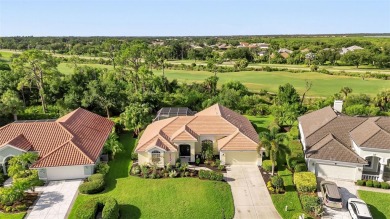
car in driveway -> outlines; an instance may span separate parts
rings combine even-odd
[[[351,198],[349,199],[348,200],[347,207],[349,211],[352,218],[353,219],[373,219],[373,218],[366,203],[363,200],[355,198]]]
[[[342,209],[343,207],[342,199],[337,184],[333,182],[327,181],[322,181],[320,184],[321,194],[322,192],[323,203],[327,206],[331,208],[333,208]]]

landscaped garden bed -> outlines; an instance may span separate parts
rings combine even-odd
[[[385,189],[390,189],[390,184],[386,182],[381,182],[374,180],[358,180],[356,183],[356,185],[361,186],[371,187]]]
[[[39,196],[39,194],[34,192],[30,193],[25,192],[24,196],[22,200],[14,202],[12,205],[4,205],[0,203],[0,211],[10,213],[10,212],[15,213],[25,212],[30,206],[32,206],[35,201]]]

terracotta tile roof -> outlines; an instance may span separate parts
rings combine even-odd
[[[243,150],[256,150],[258,145],[259,144],[254,142],[245,135],[238,131],[237,131],[231,135],[218,140],[218,149],[221,150],[238,150],[236,151]]]
[[[320,128],[338,116],[330,106],[304,115],[298,118],[298,120],[302,127],[303,133],[306,138],[308,137]]]
[[[240,147],[241,150],[255,150],[252,145],[257,145],[259,141],[257,133],[249,121],[249,120],[237,113],[229,109],[218,104],[216,104],[200,112],[193,116],[179,116],[154,122],[148,126],[141,137],[136,149],[137,152],[145,151],[147,143],[156,137],[161,138],[162,141],[170,142],[170,150],[177,151],[177,147],[172,143],[173,139],[177,141],[182,140],[197,140],[200,135],[216,135],[229,136],[239,131],[239,136],[243,143]],[[229,150],[234,147],[233,144],[239,142],[239,137],[232,142],[232,147],[226,147],[225,150]]]
[[[357,163],[366,164],[367,162],[351,150],[336,139],[334,137],[332,134],[328,134],[323,138],[311,147],[306,151],[306,157],[311,158],[324,160],[337,161],[353,163]]]
[[[83,109],[79,108],[55,121],[29,121],[12,123],[0,128],[0,145],[4,145],[22,134],[26,140],[30,145],[29,151],[37,151],[39,154],[39,160],[32,167],[46,167],[70,165],[90,164],[90,161],[96,161],[103,147],[106,140],[114,125],[110,120]],[[85,154],[80,157],[80,153]],[[44,161],[39,161],[44,158]]]
[[[23,134],[21,134],[11,140],[7,143],[5,143],[5,145],[7,144],[13,146],[22,150],[27,151],[32,147],[32,144],[25,138]]]

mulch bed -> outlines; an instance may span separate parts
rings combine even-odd
[[[39,193],[33,192],[29,193],[25,193],[25,198],[21,201],[16,202],[11,206],[13,210],[12,209],[12,213],[14,213],[25,212],[29,207],[33,205],[36,200],[38,199],[39,195]],[[21,205],[25,205],[26,207],[26,209],[21,211],[17,210],[16,207]],[[0,204],[0,211],[5,212],[5,211],[4,207],[8,207]]]

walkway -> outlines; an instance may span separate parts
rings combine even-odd
[[[78,188],[82,180],[67,180],[63,181],[52,181],[46,186],[40,187],[35,190],[39,192],[42,192],[38,200],[33,207],[33,208],[26,218],[29,219],[62,219],[67,218],[67,214],[71,207],[74,199],[77,194]]]
[[[273,204],[264,181],[259,170],[257,166],[245,165],[233,165],[227,167],[227,172],[225,175],[226,181],[230,184],[232,191],[234,201],[235,209],[235,219],[249,219],[254,218],[281,219]]]
[[[374,192],[382,193],[386,193],[390,194],[390,190],[385,189],[377,188],[362,186],[357,186],[357,189],[360,190]]]

